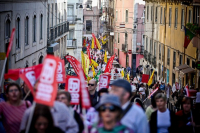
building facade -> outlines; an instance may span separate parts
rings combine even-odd
[[[15,0],[11,2],[13,3],[8,2],[5,0],[1,0],[0,5],[0,50],[1,54],[5,54],[7,50],[10,39],[12,29],[16,27],[15,35],[13,40],[13,44],[12,49],[8,58],[5,71],[7,73],[9,69],[13,69],[29,67],[35,65],[42,63],[43,59],[44,58],[46,54],[47,44],[47,35],[46,37],[47,29],[47,1],[45,0]],[[4,60],[0,60],[0,70],[2,70]],[[0,75],[1,73],[3,71],[0,71]]]

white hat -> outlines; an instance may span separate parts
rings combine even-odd
[[[131,84],[132,92],[136,92],[136,86],[132,85]]]

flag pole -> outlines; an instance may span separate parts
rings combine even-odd
[[[4,73],[7,60],[7,57],[5,57],[5,61],[4,62],[2,71],[0,79],[0,87],[2,87],[2,83]],[[4,89],[2,88],[2,92],[4,92]]]
[[[29,133],[29,130],[31,125],[32,119],[35,109],[36,103],[34,101],[33,104],[31,108],[33,108],[30,113],[28,120],[27,127],[26,125],[25,133]]]

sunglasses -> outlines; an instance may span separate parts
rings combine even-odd
[[[93,86],[95,85],[93,84],[88,84],[89,87],[90,85]]]
[[[102,105],[99,109],[100,112],[105,112],[107,108],[110,112],[114,112],[117,111],[117,107],[113,106],[114,105],[108,106]]]

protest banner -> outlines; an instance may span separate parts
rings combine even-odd
[[[53,106],[55,98],[57,94],[57,87],[58,89],[57,80],[57,69],[59,60],[60,59],[51,55],[47,55],[45,59],[44,60],[43,66],[40,77],[39,82],[37,86],[37,90],[34,99],[34,101],[37,103],[43,104],[49,106]]]
[[[147,83],[148,83],[149,77],[149,75],[145,74],[143,74],[142,77],[142,81],[140,82]]]
[[[103,88],[109,88],[109,85],[111,76],[109,75],[102,74],[101,76],[100,74],[99,81],[99,90]]]
[[[113,55],[109,60],[106,66],[104,73],[111,73],[111,70],[113,62],[115,55]]]
[[[58,63],[57,74],[57,82],[60,83],[65,83],[66,79],[66,74],[64,64],[64,60],[60,60]]]

